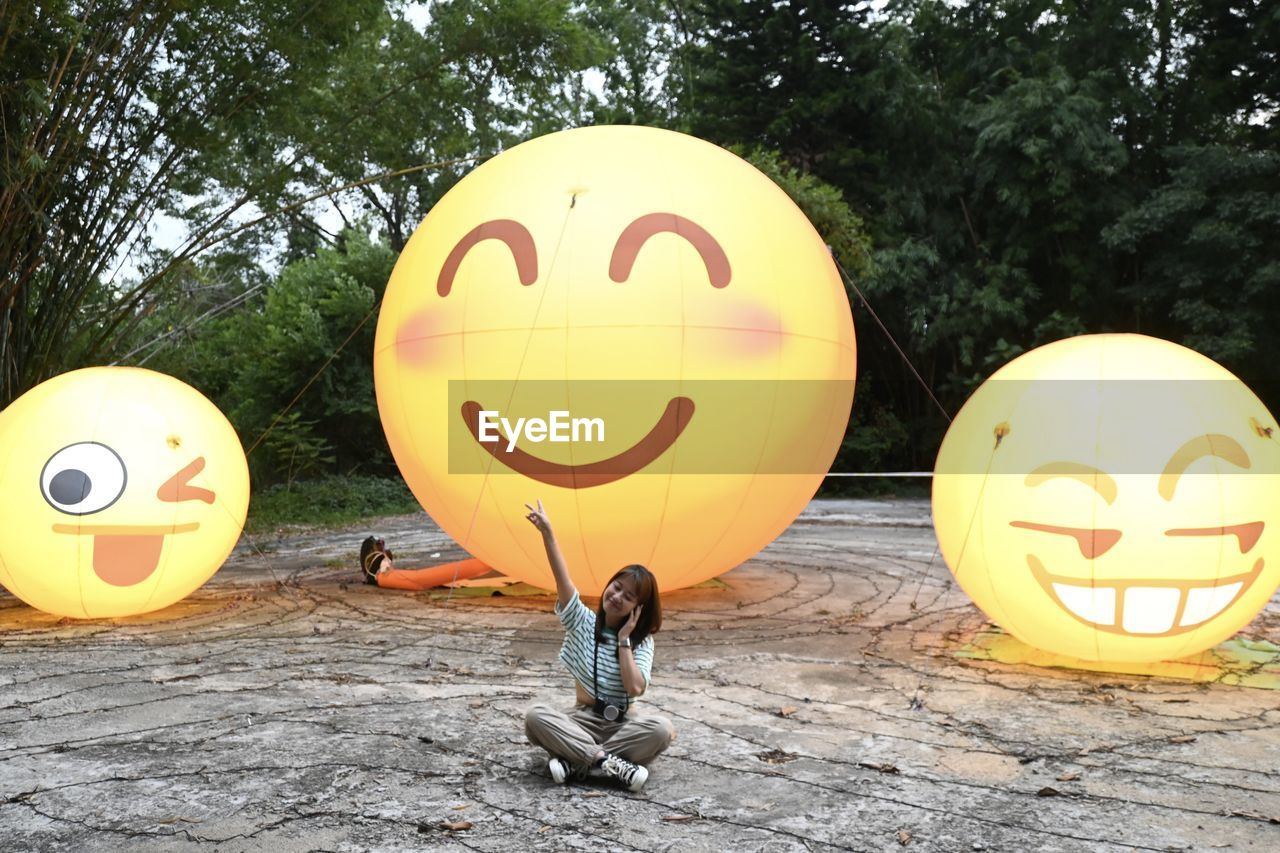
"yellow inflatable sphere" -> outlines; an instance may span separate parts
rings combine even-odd
[[[475,169],[437,204],[417,229],[394,268],[380,313],[374,363],[380,417],[400,470],[422,506],[462,547],[497,570],[546,588],[554,585],[538,535],[525,519],[524,504],[543,499],[576,584],[587,594],[599,593],[610,576],[629,563],[647,564],[664,590],[695,584],[740,564],[784,530],[816,491],[844,435],[852,399],[856,344],[846,292],[823,241],[785,193],[752,166],[725,150],[686,135],[644,127],[590,127],[553,134],[517,146]]]
[[[178,601],[200,586],[221,566],[239,538],[248,508],[249,480],[245,457],[235,431],[217,408],[193,388],[169,376],[138,368],[95,367],[62,374],[28,391],[0,413],[0,583],[29,605],[50,613],[73,618],[120,617],[157,610]]]
[[[1060,341],[1026,353],[996,372],[967,402],[944,438],[935,469],[933,515],[942,554],[960,586],[990,618],[1027,644],[1055,653],[1092,661],[1143,662],[1181,658],[1214,646],[1244,627],[1269,600],[1280,581],[1280,434],[1270,413],[1245,385],[1215,362],[1179,345],[1139,335],[1090,335]]]

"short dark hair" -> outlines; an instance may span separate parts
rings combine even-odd
[[[369,536],[362,542],[360,554],[360,563],[365,582],[371,584],[376,584],[376,576],[386,556],[384,540]]]
[[[630,637],[633,644],[638,645],[651,634],[655,633],[661,628],[662,618],[660,598],[656,578],[644,565],[632,564],[621,569],[613,575],[605,585],[605,589],[616,580],[627,577],[634,581],[636,589],[637,605],[643,608],[635,628]],[[602,636],[605,623],[602,592],[602,598],[597,610],[595,631],[597,639]]]

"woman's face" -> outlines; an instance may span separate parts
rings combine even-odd
[[[624,577],[613,580],[607,587],[602,598],[602,605],[607,618],[627,617],[639,602],[637,594],[635,581],[629,577]]]

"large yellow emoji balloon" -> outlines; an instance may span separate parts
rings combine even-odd
[[[436,205],[409,241],[393,273],[382,307],[376,338],[375,377],[381,419],[400,470],[423,507],[464,549],[503,572],[547,588],[553,584],[539,536],[525,519],[524,503],[543,500],[576,583],[586,595],[600,592],[610,576],[627,563],[647,564],[664,590],[694,584],[734,567],[771,541],[795,518],[820,485],[847,427],[855,365],[854,333],[847,296],[825,244],[783,191],[745,161],[711,144],[678,133],[642,127],[590,127],[540,137],[499,155],[472,172]]]
[[[117,617],[143,613],[169,606],[198,588],[220,567],[240,536],[248,507],[249,481],[245,456],[234,430],[219,410],[193,388],[169,376],[138,368],[95,367],[62,374],[30,390],[0,413],[0,583],[25,602],[46,612],[74,618]]]
[[[1173,659],[1204,651],[1234,634],[1260,611],[1280,582],[1280,439],[1274,419],[1251,391],[1220,365],[1182,346],[1140,335],[1089,335],[1065,340],[1033,350],[1004,366],[973,394],[949,429],[938,456],[933,493],[934,520],[942,553],[960,585],[987,615],[1025,643],[1051,652],[1092,661],[1140,662]]]

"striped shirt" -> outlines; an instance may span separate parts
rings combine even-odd
[[[595,638],[596,614],[582,602],[576,591],[571,599],[562,609],[557,602],[556,612],[565,628],[565,636],[559,658],[588,694],[592,694],[593,674],[592,653],[598,653],[598,670],[599,698],[616,700],[614,704],[628,705],[630,701],[622,681],[618,660],[616,631],[605,626],[597,652]],[[653,639],[651,635],[633,648],[633,656],[647,687],[649,683],[654,649]]]

